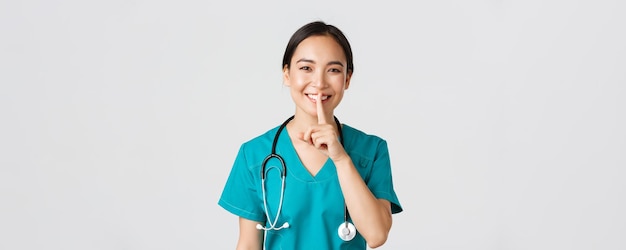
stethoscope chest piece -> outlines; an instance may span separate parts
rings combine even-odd
[[[354,225],[350,222],[346,221],[343,223],[341,223],[338,229],[338,234],[341,239],[345,241],[349,241],[353,239],[356,235],[356,229]]]

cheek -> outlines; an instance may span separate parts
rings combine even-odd
[[[307,80],[303,75],[297,74],[292,74],[290,77],[290,82],[293,88],[294,87],[301,87],[307,84]]]
[[[335,86],[339,87],[344,88],[346,84],[346,77],[344,76],[335,76],[331,78],[333,79],[329,79],[333,86]]]

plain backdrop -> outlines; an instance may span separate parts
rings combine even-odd
[[[442,1],[299,1],[97,1],[45,0],[17,1],[1,0],[0,5],[0,250],[170,249],[234,249],[238,231],[237,218],[216,205],[240,144],[279,124],[295,110],[288,89],[281,83],[281,59],[288,39],[295,30],[309,21],[321,20],[341,28],[353,45],[355,68],[352,84],[336,114],[343,122],[388,140],[396,190],[405,211],[397,215],[387,243],[379,249],[461,249],[466,250],[569,249],[626,249],[626,14],[626,2],[620,0]]]

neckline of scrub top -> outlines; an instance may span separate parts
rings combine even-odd
[[[278,153],[282,155],[286,155],[285,159],[287,168],[287,176],[291,175],[297,179],[304,182],[321,182],[331,180],[331,177],[336,177],[336,172],[334,163],[328,157],[323,165],[316,175],[314,176],[308,171],[302,162],[292,142],[286,127],[280,134],[278,145],[284,145],[287,147],[282,150],[278,147],[277,148]]]

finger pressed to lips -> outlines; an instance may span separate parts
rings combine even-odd
[[[321,92],[319,93],[318,93],[316,101],[317,109],[318,124],[325,124],[326,122],[322,101],[323,94]]]

